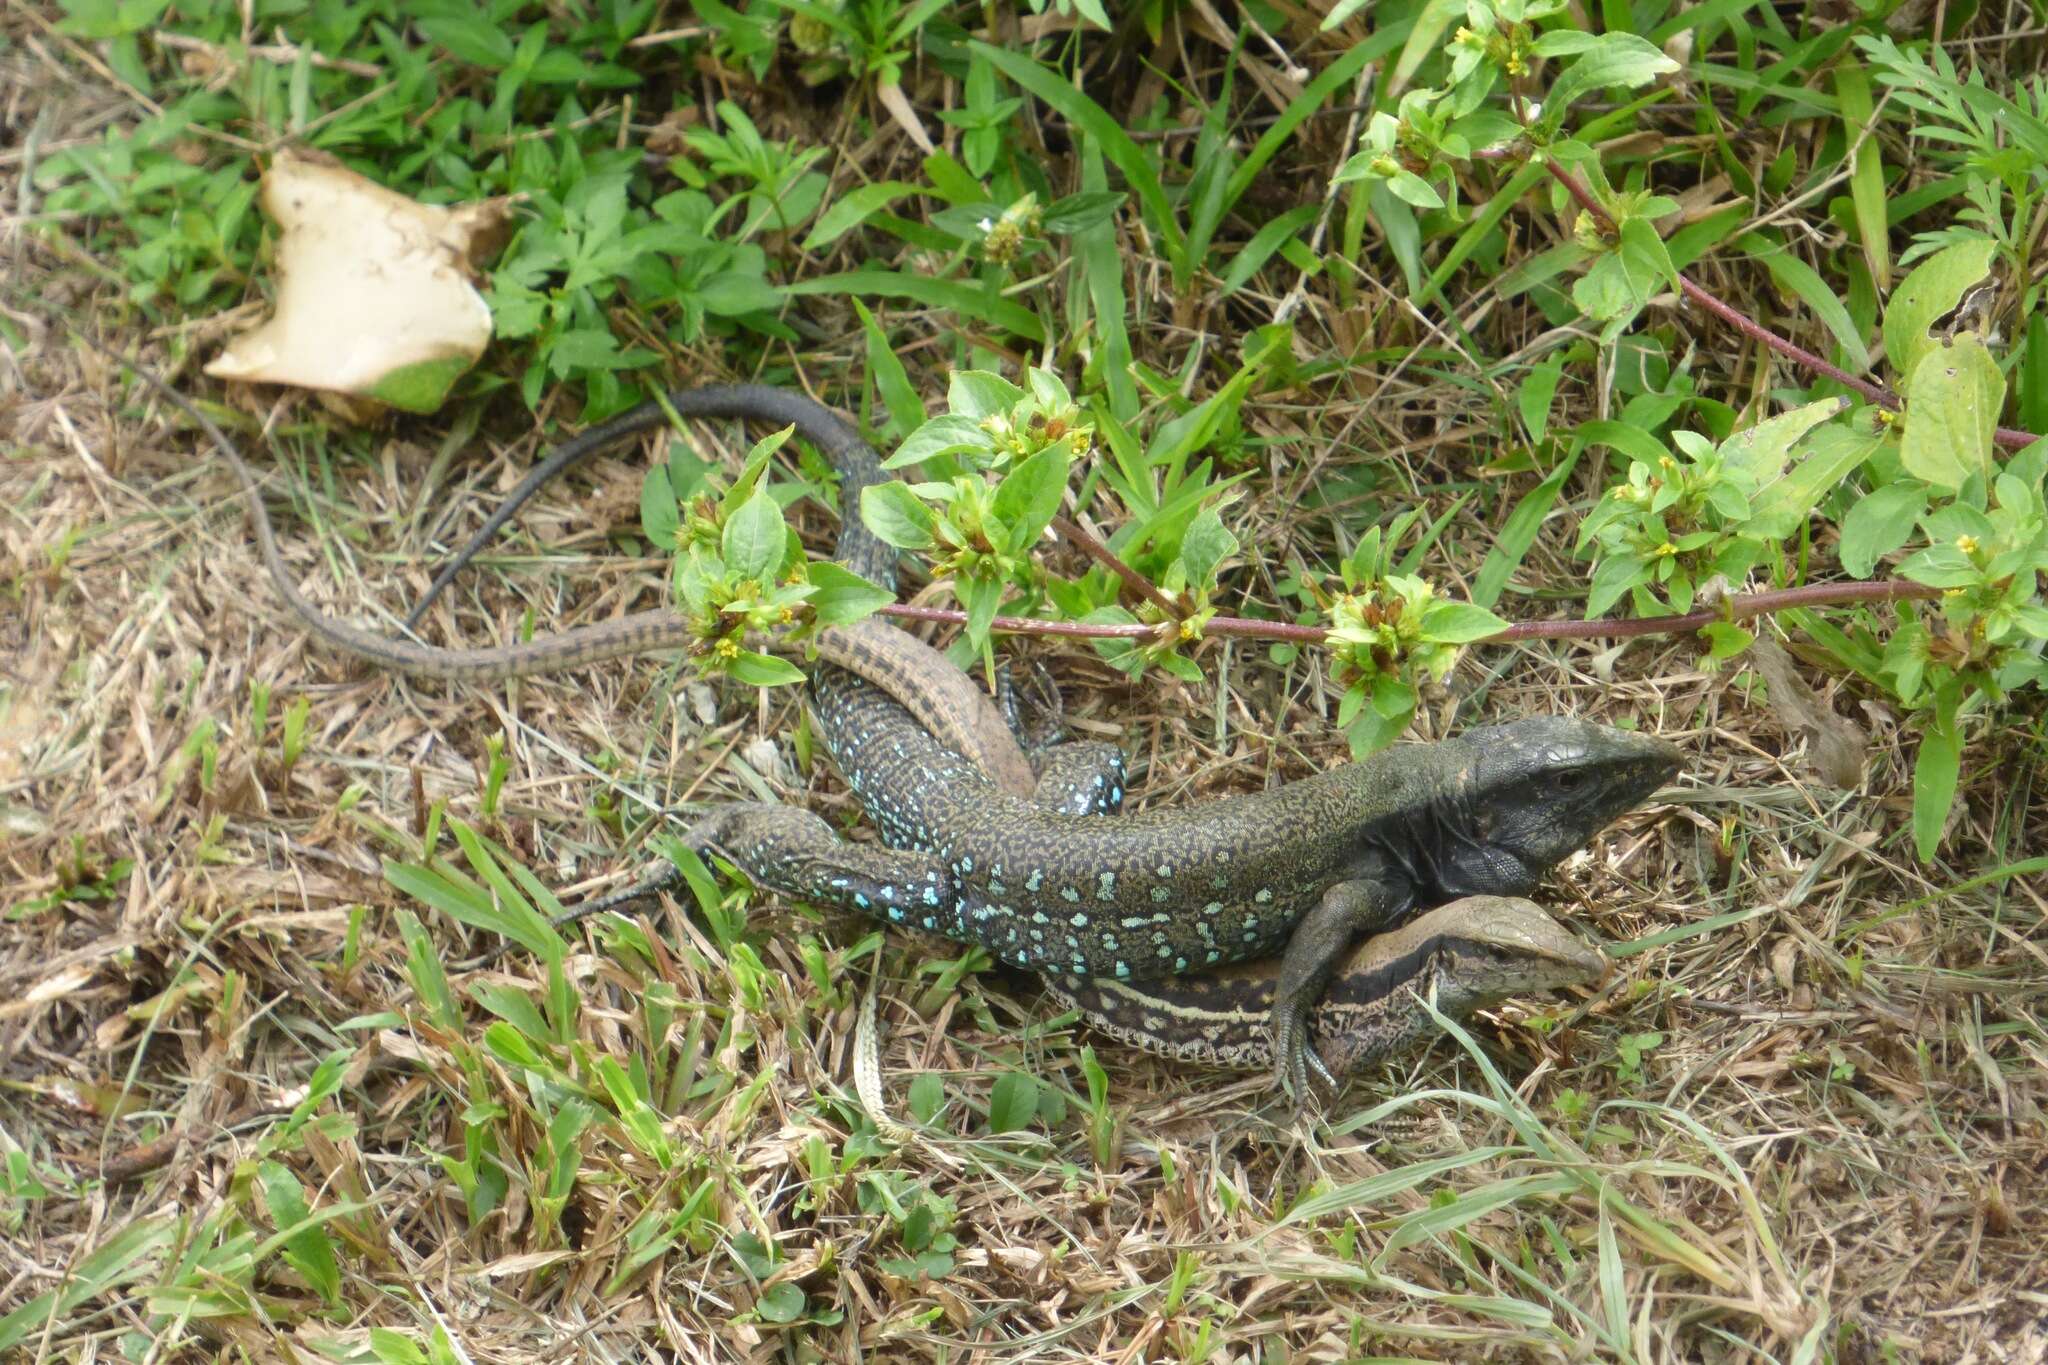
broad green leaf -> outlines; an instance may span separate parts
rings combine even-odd
[[[1934,322],[1957,307],[1967,291],[1988,274],[1997,251],[1996,243],[1988,239],[1959,242],[1937,252],[1919,264],[1894,291],[1884,314],[1883,329],[1888,361],[1893,373],[1904,381],[1917,372],[1924,356],[1940,344],[1927,335]]]
[[[1027,396],[1024,389],[992,372],[971,370],[955,370],[950,376],[948,390],[948,405],[952,414],[976,421],[998,414],[1007,415],[1016,404]]]
[[[1945,346],[1935,346],[1922,352],[1905,386],[1906,416],[1900,455],[1904,469],[1930,484],[1953,492],[1972,474],[1988,471],[1994,454],[1992,440],[2005,391],[2005,381],[1995,360],[1981,341],[1966,332]]]
[[[985,457],[993,455],[994,440],[975,417],[957,413],[945,413],[931,418],[915,429],[883,464],[884,469],[902,468],[941,456],[966,451]]]
[[[955,590],[968,614],[966,630],[969,641],[977,651],[986,645],[991,624],[997,614],[1004,593],[1004,584],[996,579],[976,577],[955,580]]]
[[[1869,578],[1879,559],[1899,549],[1909,539],[1928,502],[1925,488],[1908,479],[1887,485],[1854,502],[1840,524],[1839,556],[1845,570],[1860,580]]]
[[[803,1313],[807,1305],[807,1296],[802,1287],[793,1281],[785,1280],[771,1286],[761,1294],[755,1305],[755,1312],[763,1321],[779,1325],[794,1323]]]
[[[660,466],[648,471],[644,479],[641,494],[642,529],[651,541],[661,549],[672,551],[676,549],[676,536],[680,526],[679,506],[667,468]]]
[[[1013,553],[1028,553],[1058,511],[1066,491],[1071,451],[1066,441],[1054,442],[1010,470],[994,494],[991,511],[1008,530],[1008,549]]]
[[[804,675],[795,665],[784,659],[752,651],[741,651],[731,662],[728,670],[734,678],[745,684],[760,687],[770,687],[801,683],[805,680]]]
[[[1313,222],[1322,208],[1317,202],[1298,206],[1263,225],[1229,263],[1223,273],[1219,292],[1223,295],[1231,294],[1248,282],[1265,264],[1282,244]]]
[[[819,217],[802,245],[803,251],[819,251],[870,216],[900,199],[920,193],[920,187],[901,181],[882,181],[856,187],[834,201]]]
[[[895,600],[894,593],[832,561],[819,561],[809,565],[809,578],[816,590],[808,599],[818,621],[825,625],[844,625],[867,616]]]
[[[1471,601],[1488,608],[1497,603],[1511,576],[1527,554],[1582,453],[1582,447],[1576,446],[1557,468],[1517,504],[1481,567],[1471,589]]]
[[[271,1222],[284,1238],[284,1255],[287,1262],[303,1276],[329,1306],[338,1305],[340,1297],[340,1270],[333,1246],[321,1224],[313,1219],[299,1179],[286,1167],[276,1161],[261,1161],[258,1172]]]
[[[1916,853],[1922,862],[1930,861],[1937,850],[1958,785],[1961,746],[1959,728],[1952,716],[1945,719],[1936,715],[1923,735],[1916,760],[1913,788],[1913,828]]]
[[[1465,644],[1495,635],[1506,629],[1509,624],[1484,607],[1469,602],[1437,601],[1426,608],[1418,626],[1424,639],[1453,644]]]
[[[1239,540],[1223,525],[1217,508],[1212,505],[1203,509],[1190,524],[1183,537],[1180,555],[1190,588],[1205,589],[1213,586],[1216,567],[1239,548]]]
[[[1808,403],[1764,420],[1720,443],[1720,457],[1734,469],[1746,470],[1760,486],[1777,478],[1786,466],[1786,456],[1800,437],[1846,408],[1848,399],[1822,399],[1817,403]]]
[[[852,303],[862,323],[865,337],[868,370],[889,412],[894,433],[900,435],[915,431],[925,420],[924,408],[905,366],[870,310],[857,298]]]
[[[1766,484],[1751,500],[1751,513],[1742,533],[1765,541],[1791,535],[1841,482],[1863,466],[1885,441],[1873,432],[1861,432],[1850,426],[1824,426],[1799,443],[1805,454],[1785,477]]]
[[[915,550],[928,548],[934,544],[934,520],[930,508],[906,485],[899,480],[863,488],[861,500],[861,515],[870,530],[885,542],[899,549]]]
[[[1546,433],[1551,408],[1562,373],[1563,357],[1561,353],[1532,368],[1519,387],[1517,393],[1517,410],[1532,441],[1542,442]]]
[[[990,1092],[988,1127],[991,1134],[1002,1134],[1023,1129],[1035,1118],[1039,1107],[1039,1084],[1036,1079],[1021,1072],[1007,1071],[997,1078]]]
[[[1648,41],[1632,33],[1608,33],[1601,36],[1597,47],[1591,48],[1555,77],[1543,101],[1542,124],[1552,129],[1562,128],[1570,105],[1584,96],[1609,87],[1634,88],[1678,69],[1678,63]]]
[[[721,552],[729,574],[736,580],[771,581],[782,563],[787,545],[786,525],[780,504],[765,488],[757,491],[727,521],[723,529]]]

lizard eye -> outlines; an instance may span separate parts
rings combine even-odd
[[[1554,784],[1558,790],[1568,793],[1575,791],[1582,785],[1585,775],[1582,771],[1574,769],[1567,769],[1555,775]]]

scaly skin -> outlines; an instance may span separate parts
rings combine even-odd
[[[997,957],[1025,968],[1143,980],[1263,956],[1286,944],[1275,992],[1271,1040],[1283,1083],[1304,1092],[1310,1056],[1304,1029],[1309,1008],[1356,935],[1389,927],[1420,907],[1472,893],[1517,894],[1533,889],[1544,870],[1654,788],[1677,767],[1672,747],[1559,717],[1517,722],[1435,746],[1406,746],[1264,794],[1135,815],[1064,815],[1043,811],[993,785],[978,769],[945,750],[911,759],[906,737],[863,722],[860,701],[874,692],[835,683],[835,670],[820,669],[812,696],[844,741],[835,752],[848,773],[873,773],[900,804],[896,820],[920,849],[847,860],[837,874],[812,851],[786,865],[751,864],[777,888],[986,945]],[[503,676],[649,648],[647,627],[619,621],[501,650],[446,650],[391,640],[327,618],[299,594],[282,562],[255,477],[224,432],[166,386],[144,373],[208,431],[247,492],[264,560],[281,595],[313,632],[341,648],[395,668],[458,677]],[[757,417],[797,424],[842,469],[848,506],[880,475],[878,462],[850,426],[809,400],[752,385],[726,391],[678,391],[669,398],[679,412]],[[893,587],[893,560],[856,517],[843,520],[840,558]],[[748,841],[747,807],[714,816],[702,838],[735,851]],[[601,442],[593,432],[543,466],[510,503]],[[600,429],[605,440],[661,420],[651,403]],[[1102,792],[1113,807],[1121,789]]]
[[[1310,1045],[1336,1077],[1349,1074],[1436,1035],[1437,1026],[1419,1001],[1431,997],[1441,1013],[1456,1020],[1514,996],[1599,981],[1608,970],[1604,956],[1581,943],[1530,900],[1476,895],[1431,909],[1395,930],[1370,937],[1355,947],[1334,975],[1308,1018]],[[1276,1063],[1270,1026],[1278,976],[1268,961],[1142,983],[1068,976],[1048,978],[1048,990],[1112,1037],[1159,1055],[1241,1070],[1268,1070]]]

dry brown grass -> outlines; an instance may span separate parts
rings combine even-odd
[[[60,317],[158,356],[164,339],[121,329],[109,287],[73,254],[12,222],[0,247],[36,308],[7,307],[24,344],[0,349],[0,1129],[0,1148],[48,1186],[42,1197],[0,1197],[0,1314],[83,1274],[128,1236],[149,1245],[106,1291],[50,1315],[23,1359],[105,1359],[154,1339],[167,1359],[307,1359],[362,1349],[373,1327],[424,1341],[438,1321],[470,1360],[1291,1360],[2048,1361],[2048,934],[2042,877],[1970,886],[1970,877],[2048,847],[2038,708],[1972,740],[1964,801],[1937,866],[1917,866],[1904,833],[1912,749],[1893,710],[1807,668],[1830,705],[1870,734],[1862,789],[1826,787],[1751,672],[1703,673],[1687,643],[1535,646],[1468,659],[1454,688],[1492,716],[1554,710],[1627,718],[1688,747],[1680,790],[1609,833],[1546,894],[1592,935],[1634,947],[1598,993],[1477,1021],[1493,1065],[1449,1043],[1353,1086],[1320,1129],[1296,1128],[1261,1080],[1225,1079],[1101,1046],[1110,1106],[1092,1114],[1081,1044],[1022,976],[985,974],[933,991],[949,947],[900,938],[852,955],[871,926],[754,906],[761,975],[678,905],[652,918],[654,959],[590,950],[568,961],[581,1009],[554,1062],[525,1069],[485,1033],[494,1016],[468,997],[450,1030],[408,964],[401,917],[411,912],[455,983],[546,990],[517,955],[470,982],[455,967],[482,942],[387,882],[383,859],[411,860],[432,804],[478,825],[566,898],[632,874],[622,836],[648,809],[767,793],[852,818],[837,780],[793,764],[790,699],[707,689],[650,660],[497,687],[404,683],[308,646],[263,579],[231,480],[187,430],[64,335]],[[1221,691],[1122,681],[1085,656],[1043,648],[1081,730],[1128,737],[1148,801],[1185,800],[1335,761],[1334,693],[1309,664],[1209,655]],[[1258,435],[1284,435],[1238,530],[1274,577],[1328,531],[1298,495],[1392,446],[1381,498],[1396,503],[1485,457],[1486,410],[1432,370],[1396,365],[1247,414]],[[233,400],[311,459],[276,462],[300,510],[286,553],[331,612],[384,624],[424,583],[419,489],[441,433],[417,422],[348,448],[313,411]],[[551,553],[481,572],[459,615],[468,640],[508,637],[529,604],[544,627],[653,602],[662,574],[590,534],[634,519],[640,464],[628,450],[593,469],[594,503],[557,489],[522,524]],[[563,1158],[574,1184],[548,1209],[548,1075],[590,1086],[601,1057],[654,1075],[669,1165],[597,1111]],[[34,26],[11,19],[6,98],[83,131],[119,102]],[[235,1260],[284,1221],[262,1186],[265,1161],[289,1171],[332,1220],[341,1306],[325,1318],[305,1274],[277,1256]],[[909,1278],[883,1192],[948,1201],[957,1248],[942,1279]],[[990,1137],[979,1111],[1009,1069],[1039,1077],[1065,1110],[1029,1133]],[[485,1135],[510,1174],[504,1204],[476,1221],[438,1158],[460,1158],[466,1131]],[[855,1099],[860,993],[878,991],[882,1117]],[[669,1251],[622,1278],[638,1218],[698,1212]],[[825,1320],[798,1329],[734,1320],[784,1280]],[[1584,577],[1558,527],[1517,580],[1569,593]],[[346,1061],[314,1124],[284,1135],[296,1095],[329,1053]],[[514,432],[500,459],[465,457],[450,476],[486,495],[529,458]],[[1491,529],[1468,521],[1447,540],[1444,575],[1476,571]],[[947,1106],[933,1125],[906,1127],[914,1078],[936,1074]],[[502,736],[509,770],[497,819],[482,816],[487,743]],[[282,715],[295,698],[311,704],[303,756],[280,761]],[[767,1284],[733,1250],[741,1233],[780,1249]],[[855,340],[803,362],[827,386],[859,356]],[[1303,325],[1332,334],[1360,325],[1311,299]],[[833,968],[822,990],[799,945],[814,939]],[[1541,320],[1497,321],[1496,355]],[[671,991],[673,1027],[652,1027],[645,1002]],[[253,685],[272,690],[266,726],[251,729]]]

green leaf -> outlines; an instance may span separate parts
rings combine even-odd
[[[1753,633],[1726,622],[1713,622],[1701,628],[1699,634],[1705,637],[1709,643],[1708,658],[1717,662],[1732,658],[1747,649],[1754,641]]]
[[[1889,228],[1883,172],[1881,140],[1875,125],[1874,108],[1867,71],[1861,63],[1842,61],[1834,67],[1835,90],[1839,102],[1843,136],[1855,150],[1850,183],[1853,214],[1869,272],[1880,294],[1890,287]]]
[[[944,1084],[937,1071],[921,1071],[910,1085],[907,1098],[909,1111],[915,1122],[921,1126],[930,1126],[942,1110],[944,1099]]]
[[[1633,554],[1614,554],[1603,558],[1596,569],[1588,591],[1587,618],[1601,615],[1625,594],[1634,588],[1649,581],[1653,567]]]
[[[720,550],[729,574],[735,580],[754,580],[765,584],[773,579],[783,560],[788,542],[786,525],[780,503],[765,489],[760,489],[725,522]]]
[[[1058,511],[1066,491],[1071,452],[1066,441],[1055,441],[1010,470],[996,490],[991,509],[996,519],[1009,530],[1007,550],[1020,554],[1030,551]]]
[[[1180,553],[1188,584],[1192,588],[1206,590],[1214,585],[1216,567],[1239,548],[1239,541],[1223,524],[1218,509],[1212,505],[1205,508],[1192,520],[1183,536]]]
[[[1953,804],[1959,779],[1961,745],[1959,728],[1952,715],[1945,718],[1937,714],[1922,738],[1916,761],[1913,788],[1913,829],[1916,852],[1922,862],[1930,861],[1938,848],[1949,812]]]
[[[677,547],[677,534],[680,528],[679,504],[667,468],[659,466],[648,471],[641,492],[641,512],[643,533],[662,550],[674,551]]]
[[[1802,444],[1805,454],[1786,476],[1768,483],[1753,497],[1750,521],[1743,527],[1744,534],[1763,539],[1791,536],[1828,495],[1883,446],[1881,437],[1848,425],[1830,425],[1812,432]]]
[[[955,591],[969,614],[966,629],[970,644],[978,651],[985,648],[992,623],[999,610],[1004,590],[1003,582],[995,579],[973,577],[955,580]]]
[[[1989,238],[1960,242],[1940,250],[1917,266],[1893,293],[1884,316],[1883,331],[1888,361],[1894,375],[1904,379],[1916,373],[1924,356],[1938,345],[1928,334],[1933,323],[1957,307],[1966,292],[1989,273],[1998,247]]]
[[[982,285],[883,270],[859,270],[801,280],[784,286],[784,293],[792,297],[845,295],[906,298],[933,308],[945,309],[1042,344],[1046,339],[1045,328],[1037,314]]]
[[[1541,122],[1549,129],[1562,128],[1570,104],[1587,95],[1609,87],[1634,88],[1678,69],[1678,64],[1646,39],[1631,33],[1611,32],[1600,36],[1598,43],[1555,77],[1545,98]]]
[[[765,1290],[755,1304],[755,1312],[763,1321],[779,1325],[791,1324],[802,1316],[807,1304],[807,1297],[802,1287],[792,1281],[782,1281]]]
[[[1314,222],[1321,209],[1321,204],[1313,202],[1301,205],[1265,223],[1229,263],[1222,274],[1219,294],[1226,296],[1243,287],[1265,264],[1284,242]]]
[[[1946,346],[1935,346],[1922,352],[1905,387],[1906,417],[1900,455],[1904,469],[1937,488],[1954,491],[1971,475],[1989,470],[1994,454],[1992,440],[2005,391],[2005,381],[1996,362],[1982,342],[1966,332]]]
[[[898,549],[917,550],[930,548],[934,543],[934,519],[930,508],[902,481],[891,481],[880,485],[872,485],[862,490],[861,513],[864,523],[882,540]]]
[[[881,181],[854,188],[837,199],[821,213],[801,249],[808,252],[821,250],[877,212],[900,199],[921,193],[919,186],[900,181]]]
[[[991,1134],[1001,1134],[1021,1130],[1035,1118],[1039,1105],[1039,1083],[1032,1077],[1021,1072],[1007,1071],[997,1078],[990,1092],[988,1127]]]
[[[500,70],[512,63],[516,54],[514,42],[502,26],[477,13],[463,13],[448,9],[435,13],[416,16],[414,22],[419,31],[431,41],[462,61],[491,70]]]
[[[1047,207],[1043,216],[1043,229],[1047,234],[1068,235],[1085,231],[1110,221],[1128,196],[1121,191],[1082,191],[1059,200]]]
[[[1423,639],[1450,644],[1465,644],[1495,635],[1506,629],[1509,624],[1484,607],[1469,602],[1437,601],[1431,603],[1423,612],[1418,628]]]
[[[1426,211],[1442,208],[1445,202],[1437,191],[1422,177],[1403,169],[1383,179],[1388,191],[1404,202]]]
[[[971,370],[955,370],[950,376],[948,390],[948,405],[952,414],[975,421],[999,414],[1007,416],[1016,405],[1026,397],[1026,391],[994,372]]]
[[[807,599],[818,621],[825,625],[844,625],[866,617],[895,600],[895,594],[833,561],[816,561],[809,566],[809,578],[816,591]]]
[[[915,431],[926,419],[923,405],[903,363],[869,309],[857,298],[852,303],[861,320],[865,334],[868,371],[875,383],[889,412],[893,431],[899,435]]]
[[[258,1173],[271,1223],[284,1239],[284,1259],[302,1275],[328,1305],[339,1304],[341,1279],[335,1250],[323,1227],[314,1219],[299,1180],[286,1166],[268,1159],[259,1164]]]
[[[1860,580],[1870,578],[1878,560],[1904,546],[1927,507],[1926,488],[1910,480],[1891,483],[1854,502],[1840,524],[1839,556],[1845,570]]]
[[[1869,368],[1870,358],[1861,330],[1853,320],[1837,292],[1812,268],[1782,245],[1760,234],[1751,233],[1738,238],[1738,245],[1754,254],[1779,286],[1797,297],[1828,329],[1842,349],[1845,370],[1860,374]]]
[[[1148,224],[1159,236],[1169,261],[1181,256],[1185,239],[1152,159],[1116,120],[1080,90],[1028,54],[971,39],[970,51],[986,59],[1019,85],[1079,127],[1122,172],[1144,206]]]
[[[883,468],[894,469],[919,464],[926,460],[962,452],[971,452],[985,458],[993,454],[995,447],[993,438],[974,417],[955,413],[946,413],[928,419],[915,429],[883,464]]]
[[[742,683],[759,687],[769,687],[803,683],[806,677],[795,665],[784,659],[751,651],[741,651],[728,665],[728,672]]]

